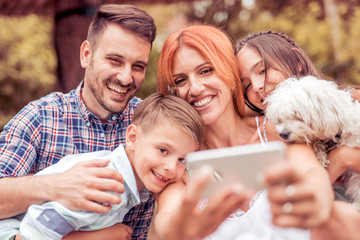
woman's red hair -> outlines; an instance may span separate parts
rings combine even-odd
[[[235,109],[240,116],[244,116],[244,102],[243,91],[239,73],[232,43],[227,34],[218,28],[206,25],[196,25],[194,26],[187,27],[169,36],[165,42],[160,53],[157,71],[157,91],[163,94],[168,94],[169,88],[176,88],[173,77],[172,78],[173,72],[174,58],[178,50],[183,46],[191,47],[200,53],[213,67],[220,78],[224,81],[232,91]]]

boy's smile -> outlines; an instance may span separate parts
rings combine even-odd
[[[169,123],[166,120],[158,124],[148,131],[144,131],[139,127],[132,125],[129,128],[129,138],[131,139],[130,143],[127,143],[127,152],[132,151],[132,153],[127,155],[131,157],[130,161],[134,171],[139,192],[144,187],[154,193],[158,193],[162,191],[166,185],[176,181],[182,177],[185,171],[186,164],[185,161],[185,157],[187,154],[196,150],[198,145],[191,135],[184,130],[183,127]]]
[[[160,180],[158,181],[167,182],[169,179],[166,178],[153,170],[152,169],[153,174]]]

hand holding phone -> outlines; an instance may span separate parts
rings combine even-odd
[[[202,166],[206,165],[210,167],[212,171],[213,179],[210,184],[206,187],[203,193],[203,197],[208,197],[224,185],[236,182],[240,182],[248,188],[252,188],[254,190],[258,190],[262,188],[262,175],[264,170],[273,163],[279,161],[285,161],[286,144],[279,141],[274,141],[265,145],[261,144],[254,144],[231,147],[193,152],[188,154],[186,158],[188,166],[187,167],[190,178],[191,179]]]

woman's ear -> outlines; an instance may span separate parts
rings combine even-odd
[[[80,50],[80,60],[82,68],[87,68],[89,65],[91,57],[92,51],[90,44],[88,40],[85,40],[82,44]]]
[[[139,129],[135,124],[132,124],[128,126],[126,133],[126,147],[130,149],[134,150],[135,148],[136,143]]]

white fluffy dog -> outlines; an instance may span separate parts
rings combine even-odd
[[[289,142],[304,143],[310,144],[313,148],[321,164],[325,167],[330,163],[326,155],[331,149],[344,145],[360,147],[360,103],[353,100],[349,91],[339,89],[336,83],[330,81],[318,79],[312,76],[309,76],[298,79],[294,78],[290,78],[279,84],[267,99],[268,105],[265,113],[270,122],[274,124],[279,135],[285,140]],[[358,210],[360,209],[360,173],[350,170],[345,173],[346,196],[348,196]]]

